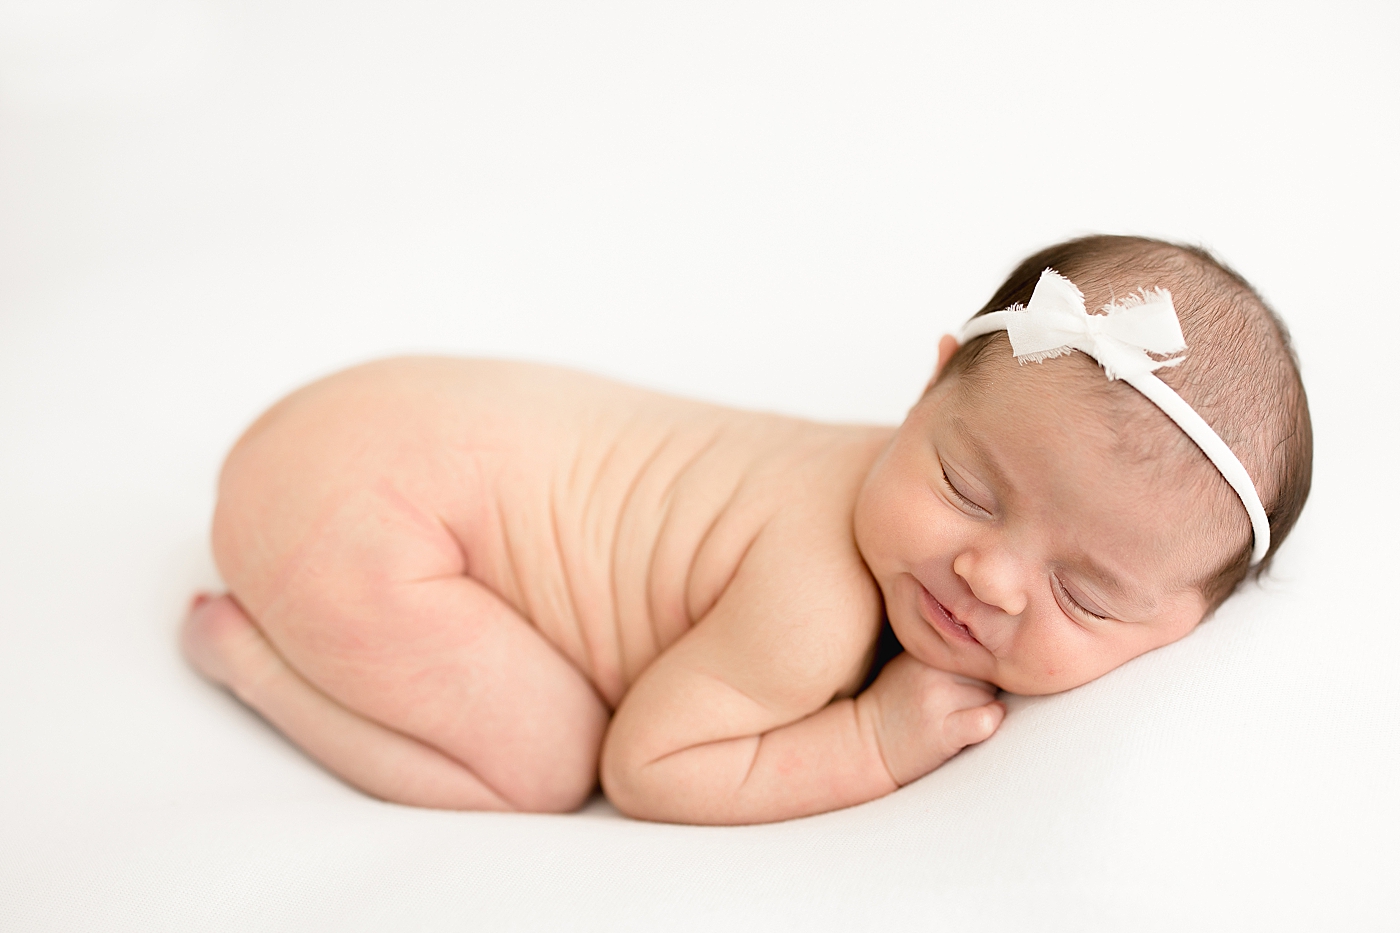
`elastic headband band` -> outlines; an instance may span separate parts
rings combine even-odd
[[[1254,534],[1250,565],[1259,564],[1270,548],[1270,531],[1267,516],[1250,475],[1230,448],[1181,396],[1156,376],[1152,370],[1181,363],[1182,355],[1158,361],[1147,354],[1176,355],[1187,349],[1169,291],[1160,288],[1138,293],[1104,307],[1104,314],[1088,315],[1082,293],[1071,281],[1051,269],[1044,270],[1026,307],[1017,306],[972,318],[962,330],[959,342],[1006,329],[1015,355],[1020,363],[1037,362],[1079,350],[1098,361],[1108,378],[1126,381],[1172,419],[1212,462],[1239,497],[1248,514]]]

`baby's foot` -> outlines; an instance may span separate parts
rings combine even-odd
[[[193,600],[181,630],[180,639],[183,654],[193,667],[208,679],[236,690],[267,671],[269,665],[277,662],[276,656],[262,635],[229,595],[217,596],[200,592]]]

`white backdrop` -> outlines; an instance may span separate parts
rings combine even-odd
[[[596,4],[0,0],[0,929],[879,929],[1020,930],[1396,928],[1400,849],[1396,499],[1396,153],[1400,148],[1400,7],[1388,3],[1252,4],[600,3]],[[173,633],[191,591],[218,585],[205,540],[219,460],[248,421],[291,387],[356,360],[413,350],[556,361],[673,392],[825,419],[897,421],[931,372],[936,339],[977,308],[1021,256],[1054,240],[1093,231],[1142,233],[1208,244],[1253,280],[1292,325],[1312,402],[1317,448],[1313,498],[1268,583],[1245,591],[1193,636],[1065,696],[1019,701],[995,738],[902,792],[863,807],[777,826],[717,830],[632,823],[597,800],[581,815],[551,818],[420,812],[374,802],[342,786],[178,660]]]

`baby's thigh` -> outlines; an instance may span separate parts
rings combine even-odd
[[[463,763],[505,798],[526,809],[567,809],[580,803],[595,786],[597,756],[609,714],[586,679],[520,615],[465,572],[464,552],[427,503],[414,502],[395,485],[369,476],[349,483],[342,477],[306,478],[304,490],[284,476],[262,488],[249,477],[225,477],[215,524],[215,557],[232,592],[285,661],[321,691],[358,714],[426,742]],[[258,527],[259,516],[275,518]]]

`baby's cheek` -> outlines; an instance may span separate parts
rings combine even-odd
[[[863,487],[856,503],[853,522],[858,544],[864,550],[869,549],[877,553],[887,549],[898,537],[900,509],[898,497],[888,482],[882,482],[880,477],[875,476]]]

